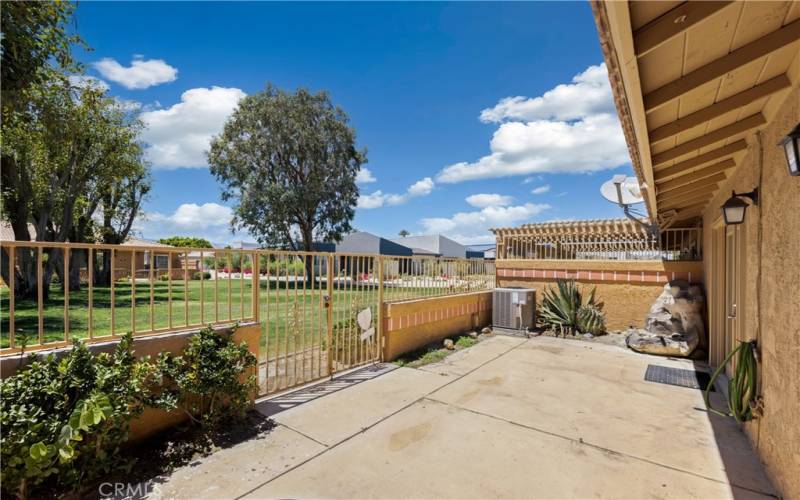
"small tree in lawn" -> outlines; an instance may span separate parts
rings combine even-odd
[[[350,229],[358,194],[355,178],[366,158],[366,151],[357,149],[354,131],[345,112],[333,104],[325,91],[313,94],[303,88],[289,94],[269,84],[264,91],[244,98],[227,122],[221,134],[212,140],[208,157],[211,172],[223,186],[223,200],[235,200],[233,226],[246,229],[264,246],[312,251],[314,239],[339,241]]]

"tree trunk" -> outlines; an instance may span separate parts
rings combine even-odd
[[[95,259],[94,280],[94,284],[98,286],[110,286],[111,280],[111,255],[110,251],[107,250],[102,252],[102,259],[99,260],[100,265],[98,265],[96,253],[94,257]]]
[[[307,285],[310,280],[313,284],[314,276],[313,274],[314,270],[314,260],[313,256],[306,255],[304,258],[305,272],[305,280]],[[303,240],[304,250],[307,252],[313,252],[313,235],[311,230],[306,230],[308,231],[303,231]]]

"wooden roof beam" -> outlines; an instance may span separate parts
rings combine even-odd
[[[791,86],[791,82],[786,74],[782,74],[744,91],[697,111],[677,120],[654,129],[649,134],[651,144],[664,140],[736,109],[747,105],[757,100]]]
[[[679,210],[674,219],[673,223],[676,222],[699,216],[704,212],[707,205],[709,201],[705,201],[694,205],[685,207]]]
[[[722,171],[710,176],[693,180],[688,178],[694,174],[690,174],[676,178],[671,181],[667,181],[671,184],[664,184],[665,188],[659,190],[659,196],[670,193],[679,191],[682,192],[682,188],[690,189],[720,182],[726,178],[726,173]],[[701,170],[696,173],[702,172]]]
[[[710,199],[712,195],[711,193],[700,193],[698,194],[688,195],[684,197],[674,199],[664,203],[659,203],[659,208],[665,210],[673,208],[679,210],[684,207],[691,206]]]
[[[672,165],[672,166],[663,168],[654,172],[656,183],[665,178],[683,173],[687,170],[724,157],[732,155],[747,148],[747,141],[742,139],[733,143]]]
[[[724,140],[747,131],[761,126],[765,124],[766,120],[762,113],[759,112],[748,117],[728,125],[712,131],[704,135],[680,144],[673,148],[652,156],[652,162],[654,166],[690,153],[701,148]]]
[[[767,55],[800,39],[800,18],[777,30],[735,50],[726,55],[650,92],[644,96],[644,103],[646,112],[652,111],[676,99],[699,86],[722,76],[736,69]]]
[[[705,183],[702,185],[691,185],[691,189],[679,190],[674,190],[661,195],[657,200],[658,204],[669,203],[675,200],[690,198],[696,195],[703,194],[707,194],[716,191],[718,185],[717,181],[712,183]]]
[[[641,57],[662,44],[687,30],[692,26],[734,2],[726,1],[712,1],[702,2],[686,1],[635,31],[633,35],[636,56]]]

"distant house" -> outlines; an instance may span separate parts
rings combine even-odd
[[[382,237],[366,232],[355,232],[344,236],[342,240],[335,245],[335,252],[341,253],[375,254],[397,256],[413,256],[413,252],[410,247]]]
[[[493,244],[471,245],[467,247],[467,258],[481,258],[489,260],[495,260],[495,254],[496,244],[492,243]]]
[[[141,278],[148,278],[152,266],[154,276],[159,277],[166,274],[172,267],[172,277],[176,279],[183,278],[182,254],[177,252],[169,252],[165,249],[176,249],[176,247],[148,240],[130,237],[120,246],[125,247],[149,247],[148,250],[136,251],[134,268],[136,277]],[[114,263],[114,271],[115,279],[131,275],[131,258],[134,251],[128,252],[121,249],[115,252]],[[163,253],[153,248],[164,248]]]
[[[423,251],[428,255],[443,257],[467,258],[467,247],[451,239],[439,234],[430,235],[410,236],[402,238],[392,239],[395,243],[409,247],[418,251]]]
[[[339,254],[374,254],[399,257],[410,257],[414,255],[411,248],[367,232],[355,232],[344,236],[342,240],[335,245],[335,251]],[[336,269],[345,270],[348,274],[368,272],[372,272],[372,259],[362,260],[340,255],[337,258]],[[392,274],[398,274],[405,271],[411,263],[406,259],[394,259],[386,263],[385,272]]]

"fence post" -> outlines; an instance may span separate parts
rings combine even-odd
[[[334,258],[332,254],[328,254],[327,259],[327,279],[326,277],[327,292],[325,304],[326,312],[326,320],[327,326],[326,331],[327,361],[328,375],[332,377],[333,373],[333,357],[335,353],[333,346],[333,272]]]
[[[252,313],[253,317],[256,322],[260,322],[260,311],[259,313],[260,305],[260,257],[259,253],[255,252],[253,253],[252,274],[252,299],[251,297]]]
[[[379,351],[378,356],[379,361],[384,362],[384,289],[384,259],[383,255],[378,255],[378,283],[379,287],[378,300],[378,319],[377,326],[378,338],[377,347]]]

